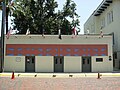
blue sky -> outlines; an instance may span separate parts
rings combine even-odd
[[[84,29],[83,26],[86,21],[93,12],[99,5],[103,0],[73,0],[76,4],[77,5],[76,8],[77,10],[76,11],[79,16],[80,16],[79,21],[80,19],[80,26],[81,30],[80,34],[83,34],[84,31],[82,30]],[[64,3],[65,3],[66,0],[56,0],[58,3],[58,8],[61,9],[62,8]],[[1,18],[2,20],[1,11],[0,13],[0,30],[1,28]]]

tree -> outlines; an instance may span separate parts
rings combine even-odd
[[[13,7],[14,9],[13,4],[14,4],[13,0],[5,0],[6,6],[6,34],[8,31],[8,16],[11,16],[12,11],[13,13]]]
[[[0,10],[2,10],[2,0],[0,0]]]
[[[17,8],[14,11],[13,16],[15,17],[14,22],[15,23],[14,28],[18,28],[17,29],[19,32],[19,34],[24,34],[28,28],[30,29],[31,33],[35,33],[33,34],[37,33],[40,34],[38,33],[43,33],[43,29],[47,30],[46,31],[46,33],[50,34],[52,32],[52,28],[54,27],[52,27],[54,23],[53,20],[55,16],[56,18],[56,13],[55,15],[54,10],[57,6],[57,3],[53,0],[35,0],[37,1],[31,0],[27,0],[29,1],[23,0],[16,0],[15,8]]]
[[[79,23],[80,23],[78,18],[79,18],[78,14],[76,12],[76,4],[71,0],[66,0],[65,4],[63,8],[63,13],[62,11],[63,15],[63,27],[62,27],[64,32],[63,33],[67,34],[71,34],[71,29],[74,27],[76,27],[80,30],[78,26],[80,26]],[[71,19],[71,22],[68,21],[67,18]],[[67,31],[64,31],[65,27]]]
[[[73,27],[73,23],[75,25],[79,25],[79,19],[76,23],[76,21],[74,18],[74,22],[69,22],[71,21],[67,20],[67,17],[69,17],[73,19],[74,16],[78,16],[75,11],[75,3],[73,1],[69,0],[67,0],[67,1],[62,11],[58,10],[58,12],[55,12],[55,10],[58,6],[57,2],[54,0],[16,0],[14,4],[15,9],[14,10],[13,14],[12,14],[14,18],[13,22],[14,24],[14,29],[17,29],[19,32],[19,34],[25,34],[28,28],[32,34],[42,34],[44,29],[45,31],[45,33],[48,34],[57,34],[59,29],[63,30],[62,31],[62,34],[71,34],[71,28]]]

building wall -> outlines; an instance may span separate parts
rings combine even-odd
[[[11,56],[13,57],[9,56],[5,56],[4,61],[4,71],[14,71],[21,72],[25,72],[25,57],[23,56]]]
[[[98,34],[100,34],[101,29],[103,33],[103,34],[107,34],[114,33],[114,37],[113,39],[114,43],[113,50],[115,52],[117,52],[117,57],[119,58],[115,59],[115,67],[118,68],[119,68],[120,64],[117,62],[120,62],[120,52],[119,54],[120,50],[120,37],[119,39],[120,35],[120,29],[119,31],[120,27],[120,24],[119,26],[120,22],[120,11],[119,13],[120,7],[120,0],[112,0],[112,4],[111,2],[109,6],[107,6],[107,7],[100,15],[96,16],[95,15],[94,17],[95,13],[94,11],[93,13],[85,23],[84,26],[85,32],[89,26],[90,27],[89,25],[93,24],[91,23],[96,23],[94,24],[95,26],[95,32],[93,33]],[[113,21],[110,23],[106,22],[108,21],[107,15],[112,11],[113,11]],[[105,25],[102,29],[101,25],[101,21],[104,17],[105,19]],[[97,11],[99,10],[100,6],[98,6],[96,10]],[[90,32],[94,31],[90,29]],[[92,20],[93,18],[94,20],[94,21]],[[107,0],[103,0],[105,1]]]
[[[96,30],[95,27],[96,29],[95,25],[96,27],[95,18],[92,14],[90,17],[84,25],[84,33],[87,34],[88,34],[87,30],[89,30],[89,33],[93,33],[93,35],[96,31],[94,30]]]
[[[54,72],[54,61],[52,56],[36,56],[35,59],[35,72]]]
[[[85,53],[87,57],[88,53],[93,53],[94,52],[90,50],[90,52],[88,50],[86,53],[84,49],[91,48],[91,49],[98,48],[98,49],[103,46],[105,48],[107,48],[105,52],[103,53],[108,53],[104,55],[110,56],[111,55],[112,57],[112,47],[113,43],[112,40],[112,36],[110,35],[104,36],[102,39],[100,35],[87,35],[89,36],[83,35],[85,36],[81,35],[80,35],[75,38],[71,38],[71,36],[62,36],[63,39],[61,40],[59,40],[57,36],[47,36],[46,34],[46,38],[42,38],[42,37],[38,35],[34,36],[34,35],[29,36],[21,35],[13,35],[7,40],[6,38],[5,41],[5,56],[12,53],[12,55],[13,53],[16,57],[18,52],[21,53],[23,53],[23,55],[27,55],[27,53],[35,52],[33,53],[38,56],[37,53],[40,52],[38,53],[42,52],[37,50],[38,48],[42,48],[43,47],[43,51],[42,51],[44,55],[42,56],[46,56],[45,52],[46,53],[48,53],[50,52],[46,49],[49,47],[55,50],[50,51],[53,53],[58,53],[56,54],[64,53],[64,57],[67,53],[71,53],[73,54],[77,52],[73,49],[78,49],[79,53],[81,53],[80,55],[80,56],[84,55],[82,53]],[[71,49],[71,51],[67,51],[63,49],[65,49],[68,48],[67,47]],[[25,50],[23,52],[18,49],[21,48]],[[16,48],[14,49],[16,50],[9,50],[11,49],[12,46],[12,49]],[[56,52],[55,46],[58,50]],[[61,47],[62,48],[64,52],[61,51]],[[93,56],[96,54],[91,54],[91,56]],[[8,49],[6,46],[9,46]],[[46,47],[43,46],[47,45]],[[99,54],[101,52],[100,50]],[[98,53],[99,57],[101,54],[99,55]],[[29,49],[31,50],[26,50]],[[22,55],[17,55],[20,56]]]
[[[82,65],[81,62],[81,57],[76,56],[78,57],[70,56],[65,56],[64,59],[64,72],[81,72]]]
[[[5,45],[8,44],[71,44],[75,45],[79,44],[83,45],[81,44],[109,44],[107,43],[111,42],[112,37],[110,36],[112,35],[106,35],[104,39],[102,38],[98,38],[101,36],[99,35],[90,35],[86,36],[88,37],[87,39],[85,35],[79,35],[75,38],[72,38],[72,35],[62,35],[62,40],[58,39],[58,35],[52,35],[54,36],[49,35],[45,35],[45,38],[44,38],[40,35],[28,35],[30,36],[22,35],[11,35],[9,39],[5,39]]]
[[[4,60],[5,71],[11,71],[15,70],[16,71],[25,72],[25,56],[15,56],[17,55],[16,52],[16,48],[15,50],[15,51],[11,51],[11,53],[15,53],[13,56],[8,56],[7,53],[7,49],[6,45],[13,45],[13,43],[15,47],[18,45],[16,44],[23,45],[21,44],[31,45],[29,46],[31,47],[27,46],[32,49],[33,47],[33,45],[37,45],[42,44],[40,45],[45,45],[49,44],[50,45],[56,44],[58,45],[53,47],[59,47],[59,49],[61,45],[89,45],[93,45],[92,48],[95,45],[107,45],[107,54],[104,56],[103,56],[100,54],[103,59],[104,57],[104,61],[106,61],[102,63],[102,67],[104,68],[95,68],[97,67],[97,63],[95,61],[95,57],[90,56],[93,57],[91,61],[92,63],[92,71],[95,72],[101,69],[101,71],[112,71],[113,60],[107,63],[108,60],[105,58],[109,58],[109,56],[112,56],[113,59],[112,52],[112,36],[110,35],[104,36],[103,38],[99,35],[87,35],[89,36],[84,35],[80,35],[75,38],[71,38],[71,36],[65,35],[67,36],[62,36],[62,40],[60,40],[59,41],[58,36],[52,35],[54,36],[44,35],[47,37],[43,38],[42,36],[36,35],[31,35],[27,36],[23,35],[11,35],[9,39],[5,39],[5,62]],[[54,60],[53,56],[37,56],[36,54],[35,59],[35,71],[38,72],[54,72]],[[82,66],[81,57],[83,56],[64,56],[64,72],[81,72],[82,70]],[[16,62],[16,57],[21,57],[21,61],[20,62]],[[82,52],[86,52],[89,53],[89,50],[86,49],[86,51],[83,50]],[[87,48],[87,46],[83,47],[78,49],[81,50],[83,49],[81,48]],[[33,52],[34,51],[28,51],[28,53],[31,52]],[[35,49],[34,52],[38,52]],[[60,53],[60,50],[59,51],[58,49],[58,53]],[[46,53],[46,51],[42,52],[45,53]],[[87,54],[84,56],[88,56]],[[96,57],[100,57],[98,55]],[[106,67],[106,65],[108,66],[110,67]],[[72,52],[67,52],[70,53]],[[101,52],[96,52],[99,53]],[[75,48],[74,46],[73,48]],[[99,50],[101,50],[100,48]],[[81,53],[80,55],[82,55]],[[73,49],[72,50],[73,52]]]
[[[99,56],[95,57],[97,56],[93,56],[92,59],[92,72],[108,72],[113,71],[113,60],[110,61],[108,57],[106,56],[103,57]],[[103,62],[96,62],[96,58],[103,58]]]

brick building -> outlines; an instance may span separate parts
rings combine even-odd
[[[113,71],[113,65],[112,44],[113,46],[112,40],[112,36],[110,35],[104,35],[104,37],[102,37],[99,35],[80,35],[74,38],[70,38],[73,36],[69,35],[64,35],[62,36],[62,40],[58,39],[58,36],[56,35],[46,35],[44,39],[41,35],[27,35],[29,36],[23,35],[11,35],[9,39],[6,39],[5,37],[5,43],[4,47],[5,52],[4,63],[4,70],[7,71],[26,72],[96,72],[100,71],[101,72],[109,72]]]

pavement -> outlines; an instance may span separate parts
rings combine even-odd
[[[120,90],[120,74],[119,72],[107,73],[17,73],[15,71],[14,75],[12,72],[2,72],[4,73],[0,73],[0,90]],[[98,79],[98,74],[101,76]]]
[[[0,90],[120,90],[120,77],[103,77],[100,79],[95,78],[97,77],[86,77],[74,78],[68,77],[70,78],[47,78],[31,77],[16,77],[13,79],[12,79],[9,77],[0,77]]]
[[[16,73],[14,72],[14,76],[17,77],[32,77],[47,78],[72,78],[87,77],[98,77],[98,75],[101,77],[120,77],[120,73],[116,72],[110,73]],[[2,72],[4,73],[0,73],[0,77],[12,77],[13,73],[13,72]]]

